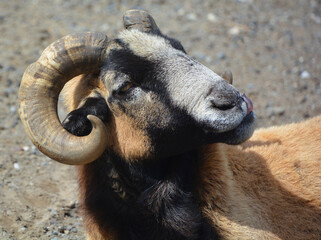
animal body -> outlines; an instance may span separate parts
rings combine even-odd
[[[20,115],[29,136],[37,147],[46,155],[57,161],[78,166],[80,197],[88,239],[176,239],[301,239],[321,239],[321,117],[316,117],[303,123],[293,124],[254,131],[255,117],[251,100],[232,86],[230,75],[220,76],[189,57],[179,42],[162,34],[151,16],[143,10],[129,10],[124,17],[125,29],[116,38],[108,39],[103,33],[86,33],[69,35],[51,44],[43,53],[39,60],[28,67],[23,77],[19,94],[20,104]],[[69,113],[61,125],[57,116],[57,99],[62,90]]]

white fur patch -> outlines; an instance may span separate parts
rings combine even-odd
[[[130,29],[132,30],[125,30],[121,32],[118,36],[118,38],[122,40],[129,45],[130,50],[136,55],[145,58],[149,60],[157,59],[166,52],[172,51],[174,50],[168,41],[162,37],[142,32],[139,31],[135,29]]]

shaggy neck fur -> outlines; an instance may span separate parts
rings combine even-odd
[[[195,150],[184,154],[153,162],[147,161],[141,164],[130,164],[112,153],[106,153],[98,160],[81,168],[80,173],[80,179],[82,187],[82,193],[86,198],[83,204],[86,212],[99,227],[103,235],[110,235],[106,232],[112,232],[116,235],[115,239],[161,239],[175,240],[186,239],[192,240],[201,239],[218,239],[214,230],[210,227],[202,216],[199,207],[195,198],[195,192],[198,164],[197,160],[198,154]]]

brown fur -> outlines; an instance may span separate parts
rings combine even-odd
[[[306,122],[258,130],[254,134],[249,140],[238,146],[233,146],[222,144],[214,144],[206,146],[201,149],[201,162],[198,183],[200,205],[204,214],[217,229],[224,239],[321,239],[321,143],[321,117],[317,117]],[[136,131],[135,121],[122,113],[113,117],[107,126],[109,135],[108,144],[115,152],[127,159],[133,159],[144,156],[148,153],[149,145],[149,140],[145,133]],[[99,93],[106,97],[106,90],[103,84],[89,76],[80,76],[67,83],[63,96],[68,105],[68,111],[74,110],[82,105],[82,100]],[[88,239],[116,239],[114,233],[106,229],[98,229],[96,223],[91,219],[90,214],[85,212],[85,217]],[[85,199],[86,178],[91,178],[93,173],[80,166],[79,175],[81,186],[81,199]]]
[[[101,94],[101,96],[105,96],[106,94],[106,89],[102,82],[98,80],[97,76],[94,75],[96,74],[90,74],[86,75],[80,75],[72,79],[66,83],[61,93],[61,95],[65,103],[69,103],[64,105],[66,106],[68,112],[70,112],[78,108],[83,104],[83,100],[87,99],[89,97],[97,97],[97,93]]]
[[[107,130],[109,134],[110,138],[108,140],[108,147],[114,150],[117,154],[125,159],[132,159],[130,160],[138,159],[144,157],[148,157],[149,147],[149,139],[143,131],[140,131],[135,128],[135,124],[134,120],[124,114],[114,117],[111,122],[107,126]]]
[[[207,146],[202,149],[203,157],[203,162],[201,166],[199,184],[199,198],[202,204],[203,211],[213,224],[217,226],[224,239],[321,239],[321,136],[320,132],[321,124],[320,116],[306,122],[258,130],[251,139],[239,146],[232,146],[221,144],[215,144]]]

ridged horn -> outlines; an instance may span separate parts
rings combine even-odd
[[[47,47],[36,62],[28,66],[23,76],[19,91],[19,99],[20,103],[19,114],[27,133],[36,147],[43,153],[49,157],[59,162],[72,165],[86,164],[95,160],[104,152],[107,142],[107,133],[104,124],[99,118],[92,116],[87,117],[92,122],[93,129],[89,135],[82,137],[74,136],[63,128],[59,120],[57,113],[57,105],[59,94],[66,83],[75,76],[98,71],[106,59],[106,50],[108,42],[108,38],[105,34],[94,32],[87,32],[68,35],[56,41]]]
[[[161,31],[160,30],[156,24],[152,16],[147,12],[143,10],[132,9],[125,12],[123,19],[124,27],[127,29],[136,29],[143,32],[151,33],[159,35],[161,35]]]

